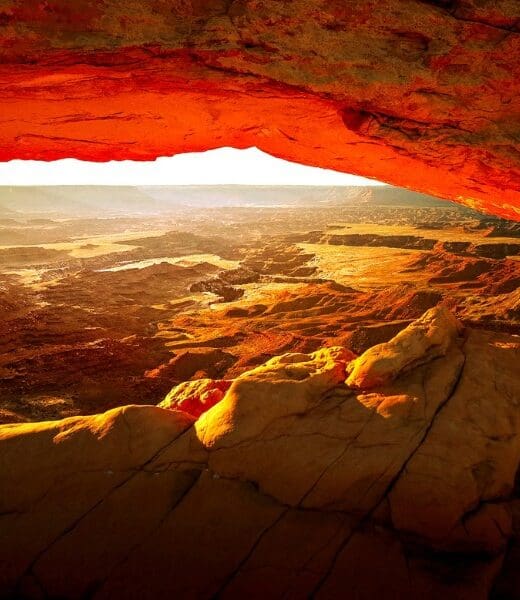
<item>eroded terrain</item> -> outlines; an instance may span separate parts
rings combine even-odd
[[[520,523],[519,497],[520,225],[484,217],[460,207],[384,188],[372,190],[314,190],[292,199],[280,188],[278,200],[257,197],[255,202],[185,202],[155,213],[88,215],[88,205],[65,207],[63,214],[12,214],[1,223],[2,309],[0,467],[0,597],[40,600],[44,598],[305,598],[499,600],[519,597]],[[164,201],[169,190],[142,191]]]
[[[81,216],[33,214],[11,211],[0,223],[0,422],[33,421],[94,413],[125,404],[158,404],[176,383],[202,377],[232,378],[284,352],[311,352],[323,346],[342,345],[357,353],[388,339],[428,309],[443,301],[466,326],[512,334],[520,333],[520,225],[487,217],[458,206],[417,196],[393,194],[390,199],[379,190],[331,190],[293,196],[262,202],[261,193],[248,202],[182,204],[155,214],[96,216],[83,209]],[[165,200],[169,190],[143,191]]]

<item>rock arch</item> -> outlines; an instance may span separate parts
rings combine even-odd
[[[0,115],[0,160],[76,158],[92,160],[127,159],[148,160],[161,156],[228,145],[241,148],[255,145],[274,155],[294,161],[359,174],[456,201],[510,219],[520,220],[520,6],[516,0],[456,0],[449,2],[416,0],[355,2],[350,0],[261,0],[133,0],[129,2],[82,0],[71,9],[68,0],[8,0],[0,5]]]

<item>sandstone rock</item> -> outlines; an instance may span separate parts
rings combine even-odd
[[[47,4],[34,0],[11,0],[2,10],[2,51],[0,57],[1,104],[0,159],[51,159],[74,157],[87,160],[144,159],[223,146],[258,147],[284,159],[360,174],[446,198],[518,221],[520,205],[518,135],[520,127],[518,4],[513,0],[441,2],[384,0],[374,3],[264,0],[260,5],[254,0],[204,2],[133,0],[131,12],[112,0],[101,4],[85,0],[80,11],[71,11],[67,0]]]
[[[345,385],[345,367],[354,357],[342,348],[328,348],[312,354],[287,354],[237,377],[222,400],[195,420],[182,412],[154,407],[127,407],[93,417],[80,417],[52,423],[0,426],[0,596],[21,598],[169,598],[173,597],[336,598],[351,592],[355,598],[487,599],[504,559],[511,530],[510,514],[515,502],[514,480],[520,461],[517,367],[520,349],[513,336],[468,330],[465,345],[451,344],[443,355],[402,373],[400,377],[370,392],[356,392]],[[498,588],[516,594],[514,565],[508,559]]]
[[[422,598],[448,598],[456,600],[487,600],[494,580],[501,567],[501,560],[476,560],[454,567],[438,556],[432,555],[427,556],[415,555],[389,530],[368,527],[354,534],[350,541],[340,553],[330,574],[316,594],[316,598],[332,600],[343,596],[346,582],[349,582],[349,594],[357,600],[371,600],[375,598],[394,600]]]
[[[195,427],[197,437],[209,453],[208,463],[211,469],[226,477],[239,478],[256,482],[261,491],[285,504],[316,510],[341,510],[358,517],[368,515],[385,495],[386,490],[408,456],[424,436],[433,415],[447,399],[460,372],[463,357],[457,348],[453,348],[445,359],[423,366],[379,392],[356,394],[344,386],[339,369],[334,379],[327,374],[326,386],[313,381],[313,374],[295,381],[278,380],[281,365],[273,361],[235,381],[223,401],[199,419]],[[300,373],[313,367],[312,363],[296,364]]]
[[[165,409],[175,409],[183,411],[197,418],[223,399],[224,395],[231,385],[232,381],[221,380],[201,379],[192,381],[184,382],[175,387],[158,406]]]
[[[481,551],[495,553],[503,547],[511,532],[511,515],[506,502],[512,493],[520,460],[520,395],[517,369],[520,349],[509,346],[512,337],[471,330],[464,346],[465,365],[454,394],[435,420],[428,437],[415,454],[389,497],[393,522],[398,529],[411,531],[428,539],[430,544],[462,551],[472,547]]]
[[[191,425],[192,419],[186,414],[148,406],[128,406],[90,417],[72,417],[61,421],[0,426],[0,479],[2,486],[0,497],[0,595],[12,594],[16,597],[13,587],[29,569],[32,561],[52,545],[80,516],[88,513],[115,489],[127,482],[158,453]]]
[[[254,546],[263,532],[271,527],[284,512],[284,508],[272,500],[259,496],[253,485],[214,477],[211,472],[202,472],[198,480],[174,510],[166,514],[161,526],[117,566],[104,585],[94,597],[98,600],[118,598],[148,599],[161,598],[210,598],[218,593]]]
[[[460,328],[455,318],[445,307],[439,306],[428,311],[419,319],[415,321],[399,333],[388,342],[374,346],[348,365],[347,370],[349,374],[347,381],[347,385],[353,388],[366,389],[374,388],[394,379],[400,374],[444,354],[453,342]]]
[[[211,448],[224,436],[231,445],[236,441],[257,436],[275,419],[289,417],[296,414],[305,414],[325,394],[344,380],[346,364],[355,356],[344,348],[335,347],[320,350],[311,354],[300,354],[292,353],[273,358],[263,365],[248,372],[234,381],[222,402],[217,405],[211,413],[203,415],[197,424],[197,434],[205,447]],[[240,428],[235,427],[235,423],[240,423]]]

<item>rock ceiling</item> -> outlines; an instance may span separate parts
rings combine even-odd
[[[274,155],[294,161],[358,174],[456,201],[510,219],[520,220],[520,3],[516,0],[395,1],[305,0],[130,0],[126,2],[83,0],[0,0],[0,160],[21,159],[52,160],[65,157],[102,161],[113,159],[149,160],[161,156],[225,146],[241,148],[256,146]]]

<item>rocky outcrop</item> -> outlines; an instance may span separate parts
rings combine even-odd
[[[59,540],[91,513],[107,507],[104,501],[121,489],[122,497],[128,493],[139,479],[153,481],[153,475],[147,472],[147,466],[161,450],[188,429],[193,421],[188,415],[149,406],[142,407],[128,406],[91,417],[75,417],[59,421],[14,426],[5,424],[0,430],[0,479],[2,486],[0,505],[0,591],[1,597],[38,597],[38,586],[31,573],[35,565]],[[119,505],[120,517],[124,515],[125,531],[116,531],[118,523],[112,522],[112,533],[108,534],[109,521],[103,523],[106,539],[84,550],[99,553],[98,558],[102,561],[104,541],[112,546],[110,553],[115,545],[125,552],[132,546],[131,531],[136,536],[134,544],[142,534],[142,528],[132,516],[133,509]],[[147,515],[142,526],[149,525],[150,510],[160,502],[158,487],[153,494],[152,489],[145,483],[142,492],[148,487]],[[95,576],[94,565],[88,565],[87,579]],[[170,497],[165,489],[163,500],[170,502]],[[126,496],[133,503],[138,501],[138,497]],[[110,522],[116,515],[106,515]]]
[[[520,462],[520,422],[517,369],[520,348],[515,337],[469,329],[438,354],[371,391],[357,391],[345,385],[346,369],[355,356],[339,347],[278,357],[236,378],[221,400],[196,420],[183,412],[147,406],[119,408],[101,415],[37,424],[0,426],[0,596],[22,598],[155,598],[188,597],[256,598],[307,597],[487,599],[496,580],[500,589],[514,590],[514,547],[515,476]],[[415,328],[424,327],[425,317]]]
[[[293,161],[355,173],[457,201],[511,219],[519,220],[520,42],[518,3],[514,0],[457,0],[453,2],[416,0],[367,2],[306,0],[283,2],[272,0],[195,1],[175,0],[161,4],[151,0],[134,0],[130,7],[111,0],[102,3],[84,0],[79,10],[72,10],[68,1],[11,0],[0,7],[0,69],[1,99],[0,158],[51,159],[70,157],[93,160],[142,159],[225,146],[241,148],[252,146]]]
[[[443,305],[429,310],[419,319],[415,321],[399,333],[388,342],[374,346],[348,365],[347,371],[349,375],[346,382],[348,386],[361,389],[368,389],[382,385],[392,380],[401,373],[440,356],[445,355],[460,330],[460,326],[453,315]]]
[[[197,418],[223,399],[232,381],[205,379],[200,380],[188,381],[182,383],[175,387],[158,406],[162,408],[179,410],[187,413]]]

